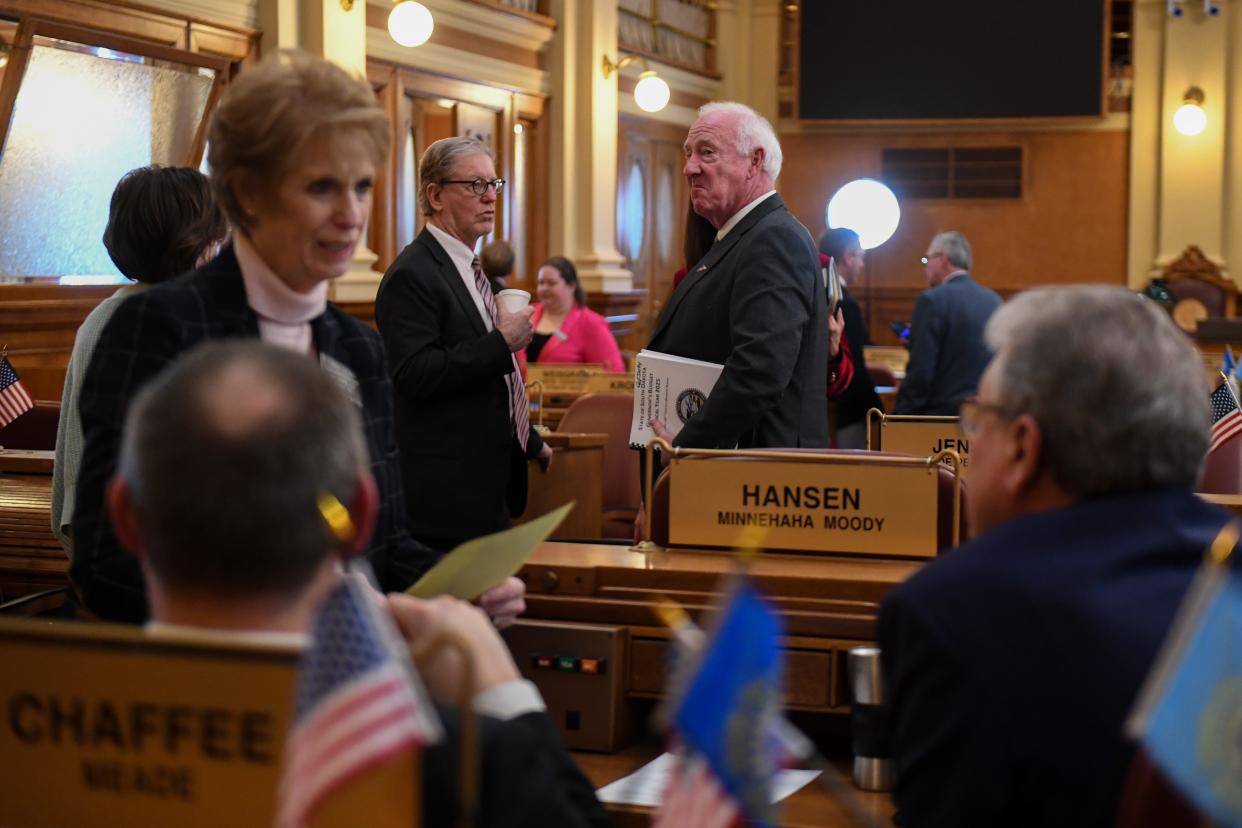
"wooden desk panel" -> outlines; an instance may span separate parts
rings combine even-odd
[[[834,765],[843,784],[840,793],[830,794],[818,778],[781,802],[779,822],[780,828],[875,828],[891,825],[895,809],[889,794],[858,791],[849,785],[849,766],[845,761]],[[660,754],[658,748],[642,745],[609,755],[575,753],[574,757],[582,771],[597,789],[634,771]],[[653,810],[647,807],[630,805],[606,805],[607,810],[618,828],[648,828]]]
[[[67,556],[50,528],[51,482],[50,452],[9,452],[0,461],[0,596],[5,600],[66,584],[69,562]],[[23,469],[19,473],[8,469]]]
[[[528,462],[528,494],[526,511],[513,522],[519,524],[544,514],[571,500],[576,501],[576,506],[554,534],[556,538],[597,539],[602,537],[604,446],[607,441],[607,435],[553,432],[542,437],[553,449],[553,462],[545,474],[535,461]]]
[[[1237,518],[1242,518],[1242,495],[1224,494],[1200,494],[1199,496],[1203,499],[1233,513]]]
[[[526,619],[616,625],[627,627],[630,643],[626,665],[626,695],[632,699],[657,698],[665,685],[669,634],[652,611],[657,597],[673,598],[701,623],[720,600],[721,579],[736,566],[736,556],[730,553],[675,549],[644,554],[622,546],[549,542],[539,548],[521,571],[528,587]],[[788,658],[787,704],[792,708],[817,713],[843,713],[848,707],[844,662],[848,648],[873,641],[879,605],[887,591],[919,569],[919,562],[771,554],[759,556],[750,563],[750,572],[780,610],[787,630],[784,645]]]

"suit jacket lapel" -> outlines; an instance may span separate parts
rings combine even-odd
[[[312,336],[318,355],[319,364],[356,405],[362,407],[362,402],[358,380],[354,372],[350,367],[350,356],[344,344],[340,320],[332,313],[327,311],[311,321]]]
[[[231,243],[223,249],[216,259],[204,267],[206,278],[200,281],[214,306],[213,312],[204,315],[211,326],[227,334],[243,334],[255,337],[260,337],[257,314],[249,306],[239,265]]]
[[[436,262],[440,276],[445,280],[451,292],[455,295],[464,313],[479,336],[485,336],[487,331],[473,298],[449,254],[432,234],[425,228],[416,239],[425,245]]]
[[[651,342],[662,332],[689,291],[711,271],[732,249],[745,234],[750,230],[766,215],[784,206],[783,202],[778,194],[774,194],[751,210],[723,239],[716,242],[702,259],[689,269],[686,276],[674,291],[658,320],[656,327],[651,336]]]

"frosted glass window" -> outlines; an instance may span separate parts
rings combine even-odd
[[[657,212],[656,223],[656,231],[660,258],[666,260],[672,257],[672,248],[677,219],[674,213],[674,173],[672,165],[668,163],[661,165],[655,207]]]
[[[397,241],[398,250],[401,250],[416,237],[417,194],[417,163],[414,136],[412,131],[407,131],[403,146],[401,191],[402,221],[400,228],[400,236]]]
[[[523,274],[526,266],[526,241],[527,225],[526,218],[529,208],[528,183],[525,176],[528,160],[526,136],[524,127],[522,131],[515,131],[513,138],[514,142],[514,155],[513,176],[515,180],[511,184],[511,226],[509,234],[509,241],[515,255],[515,267],[516,275],[521,275],[537,278],[537,274]]]
[[[623,225],[626,248],[625,254],[632,263],[640,257],[644,239],[645,203],[644,205],[645,185],[642,165],[636,162],[631,165],[627,178],[626,193]]]
[[[93,279],[122,281],[101,242],[113,188],[126,171],[149,164],[184,165],[190,161],[194,137],[200,125],[215,72],[44,38],[37,38],[17,98],[0,164],[0,279],[9,280],[31,276],[53,276],[76,283]]]

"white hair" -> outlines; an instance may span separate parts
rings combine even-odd
[[[706,103],[698,111],[699,118],[716,113],[722,113],[738,116],[739,121],[736,133],[736,149],[743,156],[748,156],[756,147],[764,149],[763,169],[774,184],[779,176],[783,160],[782,150],[771,123],[763,116],[749,106],[738,102],[724,101]]]

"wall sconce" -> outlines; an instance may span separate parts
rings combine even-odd
[[[641,72],[633,93],[637,106],[647,112],[659,112],[669,103],[671,91],[667,83],[647,64],[646,59],[635,55],[627,55],[614,64],[606,54],[602,59],[603,78],[607,79],[613,74],[635,60],[641,60],[645,70]]]
[[[1193,86],[1187,89],[1183,97],[1183,105],[1174,112],[1173,121],[1176,130],[1186,136],[1194,136],[1199,134],[1205,129],[1207,120],[1206,115],[1202,107],[1205,97],[1203,91],[1199,88]]]
[[[405,47],[417,47],[423,45],[433,33],[434,23],[431,13],[423,4],[414,0],[402,0],[393,7],[388,19],[388,31],[395,42]]]

